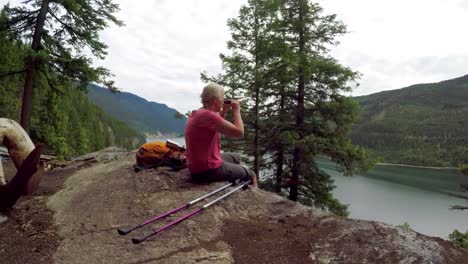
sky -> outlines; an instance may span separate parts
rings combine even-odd
[[[237,16],[240,6],[248,1],[241,0],[113,0],[122,8],[117,16],[126,23],[124,27],[111,26],[101,33],[101,38],[109,46],[107,58],[101,61],[95,60],[95,66],[106,66],[115,76],[116,86],[127,92],[133,93],[147,100],[165,104],[183,113],[200,107],[199,95],[204,85],[200,79],[200,73],[205,71],[214,76],[222,71],[219,54],[227,52],[226,43],[231,36],[226,25],[227,19]],[[468,36],[466,29],[468,25],[468,0],[317,0],[327,14],[337,14],[337,18],[346,23],[349,33],[339,38],[340,44],[331,50],[331,55],[343,65],[360,72],[362,76],[357,87],[352,92],[353,96],[369,94],[381,91],[402,88],[413,84],[436,82],[468,74]],[[10,0],[12,5],[20,1]]]

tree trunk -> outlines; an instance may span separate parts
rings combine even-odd
[[[281,191],[283,175],[284,153],[284,148],[283,144],[280,144],[277,150],[276,162],[276,173],[275,192],[280,193]],[[281,84],[280,93],[279,120],[280,124],[284,124],[285,121],[286,123],[285,117],[286,113],[285,112],[285,99],[286,101],[285,86],[287,84]],[[283,74],[285,71],[284,69]]]
[[[258,90],[259,90],[258,86],[254,89],[256,89],[255,94],[255,110],[254,131],[254,149],[253,153],[254,157],[254,171],[257,176],[257,180],[258,180],[259,170],[259,158],[260,160],[259,153],[259,132],[260,134],[259,125],[259,116],[258,118],[259,112],[259,108],[258,104],[259,104],[258,100],[259,100]]]
[[[22,105],[21,114],[21,119],[20,124],[29,135],[30,129],[30,122],[32,109],[32,105],[33,85],[36,75],[37,69],[39,62],[37,58],[33,58],[33,61],[28,63],[26,66],[26,73],[24,86],[23,91]],[[49,0],[43,0],[42,2],[40,11],[36,20],[35,31],[33,37],[32,45],[32,49],[36,52],[40,50],[40,44],[43,30],[46,18],[48,12]]]
[[[260,131],[259,128],[259,99],[260,101],[259,95],[260,89],[258,79],[259,79],[258,74],[258,20],[256,12],[255,15],[255,33],[254,31],[255,37],[255,67],[254,78],[255,78],[254,82],[255,88],[254,86],[255,91],[254,120],[254,147],[253,151],[254,161],[253,168],[257,178],[257,183],[259,180],[259,136]]]
[[[36,69],[35,62],[34,62],[27,64],[25,81],[24,85],[22,103],[20,124],[23,127],[27,134],[29,134],[30,130],[30,123],[32,108],[32,87],[36,72]]]
[[[284,150],[282,144],[277,151],[276,164],[276,174],[275,191],[276,193],[280,193],[281,192],[281,188],[283,175],[283,171],[284,155]]]
[[[300,138],[303,138],[304,109],[305,86],[305,76],[304,68],[306,60],[304,52],[305,46],[304,34],[303,11],[302,4],[300,1],[299,6],[299,21],[300,25],[299,32],[299,63],[298,74],[299,78],[298,87],[297,99],[296,118],[296,127]],[[296,144],[294,149],[293,160],[292,173],[290,183],[290,188],[289,199],[297,202],[298,194],[298,190],[300,182],[300,166],[302,162],[303,151],[300,145]]]

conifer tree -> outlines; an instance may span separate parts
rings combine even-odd
[[[228,20],[228,26],[230,29],[232,38],[227,45],[230,53],[220,55],[225,73],[217,77],[209,77],[202,73],[202,79],[205,81],[216,81],[230,88],[226,96],[240,99],[244,116],[246,127],[245,140],[253,143],[244,147],[243,150],[247,155],[253,157],[253,169],[258,176],[261,165],[261,160],[263,152],[261,139],[262,123],[260,122],[261,114],[264,110],[265,98],[265,86],[268,82],[269,69],[269,65],[271,57],[269,54],[271,49],[269,37],[271,30],[271,23],[277,7],[277,1],[263,0],[249,0],[247,4],[241,7],[238,17]]]
[[[348,134],[352,124],[357,120],[359,108],[357,103],[343,94],[351,90],[350,84],[358,77],[357,73],[348,68],[341,65],[329,55],[329,48],[337,43],[336,38],[346,33],[346,27],[341,21],[337,20],[335,15],[324,15],[323,10],[319,5],[307,0],[286,0],[282,9],[287,40],[294,53],[292,66],[295,77],[293,82],[296,88],[296,92],[292,98],[294,107],[292,113],[294,117],[295,130],[290,133],[291,143],[294,147],[292,152],[291,173],[289,181],[289,199],[326,208],[338,214],[345,214],[347,209],[332,197],[333,181],[330,176],[319,169],[314,160],[317,155],[324,155],[329,157],[338,164],[345,174],[351,174],[356,171],[363,171],[369,168],[365,152],[356,146],[351,145]]]
[[[25,74],[24,80],[20,123],[29,134],[34,88],[40,87],[36,84],[39,74],[45,78],[49,86],[58,92],[57,84],[69,83],[78,81],[83,90],[89,82],[101,83],[116,91],[112,81],[107,80],[112,75],[106,68],[91,66],[91,58],[86,54],[87,52],[100,59],[104,58],[107,46],[99,40],[99,32],[108,26],[108,22],[120,25],[124,24],[113,15],[120,9],[110,0],[26,0],[19,6],[11,8],[5,5],[5,10],[8,19],[2,21],[0,25],[0,31],[7,31],[19,37],[31,45],[23,67],[5,74]]]
[[[316,155],[324,155],[331,158],[345,174],[368,170],[370,164],[363,150],[351,144],[348,135],[351,126],[357,119],[359,111],[358,104],[343,94],[351,90],[351,84],[359,77],[358,73],[341,65],[329,55],[329,48],[337,44],[336,37],[346,33],[345,25],[337,19],[335,15],[323,15],[322,7],[307,0],[250,0],[247,5],[242,7],[238,18],[228,21],[233,37],[228,43],[229,55],[222,55],[224,73],[211,80],[219,80],[232,89],[230,92],[242,95],[251,95],[253,99],[245,102],[249,107],[249,117],[257,120],[253,127],[258,128],[258,132],[254,129],[262,148],[246,154],[257,154],[259,159],[264,157],[271,160],[265,164],[270,169],[263,179],[270,183],[270,187],[292,200],[314,205],[341,215],[346,215],[346,207],[333,198],[331,192],[334,187],[332,178],[317,167],[315,160]],[[250,145],[255,149],[256,139]],[[268,170],[266,166],[261,170]]]

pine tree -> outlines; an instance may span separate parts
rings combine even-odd
[[[120,9],[110,0],[63,0],[59,1],[49,0],[26,0],[20,6],[12,8],[5,6],[8,19],[0,24],[0,31],[8,31],[20,37],[31,44],[26,61],[22,69],[17,69],[9,73],[25,73],[20,122],[24,129],[29,133],[33,95],[33,88],[38,86],[34,85],[40,75],[44,77],[53,89],[58,90],[57,85],[79,81],[80,87],[84,89],[89,82],[102,83],[115,90],[113,82],[106,79],[112,75],[106,68],[91,66],[91,59],[86,54],[86,50],[101,60],[106,54],[106,45],[99,40],[98,32],[107,27],[109,22],[119,25],[124,24],[113,15]]]
[[[250,123],[253,131],[253,142],[244,148],[245,152],[257,159],[265,158],[269,160],[260,166],[268,172],[263,179],[269,187],[295,201],[314,205],[341,215],[346,215],[346,206],[342,205],[330,194],[334,187],[331,177],[319,169],[314,160],[317,155],[326,155],[336,162],[345,174],[368,170],[370,164],[363,150],[351,144],[348,135],[351,125],[357,120],[359,112],[358,104],[343,94],[351,90],[351,84],[359,77],[358,73],[341,65],[329,55],[329,47],[337,44],[336,37],[346,33],[345,25],[336,19],[336,15],[323,15],[322,7],[307,0],[250,0],[247,5],[241,8],[239,17],[228,21],[232,34],[232,39],[228,43],[229,55],[222,55],[224,73],[210,80],[217,80],[231,88],[230,93],[249,97],[244,102],[248,110],[247,119],[256,121]]]
[[[24,59],[24,47],[21,42],[14,39],[14,36],[4,31],[0,31],[0,105],[0,117],[9,117],[18,120],[20,103],[17,97],[17,91],[22,79],[10,69],[16,69],[21,67]],[[4,9],[0,13],[0,24],[5,23],[7,15]]]
[[[346,33],[346,27],[341,21],[337,20],[335,15],[323,15],[323,9],[318,5],[307,0],[289,1],[284,1],[282,12],[288,44],[293,50],[294,55],[292,67],[295,74],[294,82],[296,89],[295,95],[291,98],[294,102],[293,114],[294,118],[295,130],[290,133],[291,142],[293,146],[291,173],[289,181],[289,198],[294,201],[299,200],[307,204],[313,204],[321,208],[326,208],[338,214],[346,214],[346,207],[342,205],[332,197],[333,181],[329,176],[318,168],[314,161],[315,155],[325,155],[329,157],[339,165],[345,174],[351,174],[356,171],[363,171],[369,168],[365,152],[356,146],[351,145],[348,135],[351,125],[357,120],[359,108],[357,103],[342,94],[351,91],[350,83],[357,79],[358,74],[350,69],[341,65],[329,55],[329,47],[337,44],[336,38]]]
[[[130,149],[136,148],[145,141],[144,136],[131,129],[121,122],[115,120],[109,116],[104,114],[102,110],[91,103],[82,89],[77,89],[74,82],[55,83],[53,87],[49,85],[49,80],[45,74],[38,72],[33,85],[33,97],[30,135],[33,141],[45,143],[46,147],[43,152],[57,156],[61,159],[67,159],[113,145]],[[11,119],[19,120],[21,89],[25,77],[16,73],[18,69],[22,69],[30,51],[29,45],[24,44],[22,40],[17,38],[12,32],[0,31],[0,90],[0,116]],[[9,21],[5,10],[0,13],[0,24],[5,26],[5,21]],[[51,71],[50,76],[56,80],[60,77]],[[107,130],[102,133],[103,127]]]
[[[266,145],[269,141],[267,137],[268,128],[264,128],[263,117],[270,112],[268,99],[271,92],[270,86],[281,69],[277,67],[278,60],[275,54],[278,48],[273,40],[274,36],[274,23],[281,1],[263,0],[249,0],[247,4],[241,7],[238,17],[228,20],[228,26],[231,32],[231,39],[227,44],[229,53],[220,55],[225,72],[217,77],[208,77],[202,73],[202,80],[216,81],[230,88],[226,95],[241,100],[244,122],[246,126],[245,141],[252,143],[242,145],[242,150],[247,156],[252,157],[251,161],[253,169],[258,176],[260,171],[266,164],[264,158],[267,151]],[[232,148],[233,144],[226,144]]]

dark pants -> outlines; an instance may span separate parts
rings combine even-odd
[[[221,153],[221,157],[223,161],[222,165],[218,168],[205,171],[200,173],[192,174],[191,175],[194,182],[202,183],[218,181],[228,181],[230,182],[238,180],[245,181],[251,180],[255,173],[244,166],[240,165],[240,155],[233,153]]]

